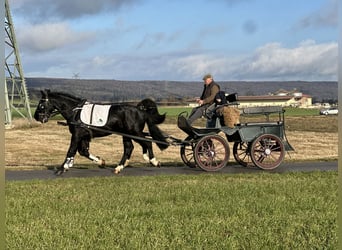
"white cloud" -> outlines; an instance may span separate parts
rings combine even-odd
[[[77,43],[91,38],[92,34],[88,32],[77,32],[71,29],[69,25],[63,22],[64,23],[48,23],[36,25],[30,25],[20,26],[17,33],[18,34],[17,38],[20,45],[25,51],[34,51],[39,52],[52,50],[63,47],[69,44]]]
[[[338,0],[330,0],[325,2],[323,6],[319,9],[302,18],[297,25],[300,28],[306,28],[310,27],[317,28],[329,26],[335,27],[338,26]]]
[[[296,48],[288,48],[284,47],[279,43],[269,43],[256,49],[251,55],[234,57],[215,55],[201,54],[185,56],[181,58],[174,58],[168,64],[170,71],[177,72],[177,75],[185,76],[189,79],[198,79],[203,73],[210,72],[216,76],[216,79],[227,80],[337,80],[337,68],[338,46],[336,42],[320,44],[316,44],[314,40],[307,40],[302,42]]]
[[[257,49],[251,57],[245,59],[243,63],[243,72],[240,73],[236,72],[236,75],[240,77],[255,78],[266,78],[283,80],[286,79],[290,80],[294,79],[298,79],[298,77],[305,78],[300,80],[337,80],[337,68],[338,46],[336,42],[320,44],[316,44],[314,41],[310,40],[301,42],[298,47],[292,48],[286,48],[278,43],[269,43]]]
[[[46,69],[40,69],[41,75],[48,77],[70,77],[72,72],[79,72],[81,78],[115,79],[130,80],[191,80],[200,81],[203,74],[210,72],[214,75],[215,79],[219,81],[226,80],[307,80],[311,81],[326,80],[337,80],[337,68],[338,46],[336,42],[317,44],[312,40],[301,41],[296,47],[288,48],[279,43],[268,43],[256,49],[249,55],[241,55],[233,57],[222,53],[218,54],[188,52],[186,53],[169,53],[140,56],[132,54],[114,54],[98,55],[87,58],[86,54],[82,58],[76,57],[55,57],[54,64],[50,64],[46,65]],[[35,59],[31,59],[33,63]]]
[[[19,12],[24,16],[29,19],[38,22],[49,20],[59,20],[79,18],[85,16],[92,15],[96,15],[103,12],[110,11],[115,11],[120,9],[124,7],[129,7],[138,3],[140,0],[73,0],[74,1],[66,0],[10,0],[10,5],[13,2],[15,10]]]

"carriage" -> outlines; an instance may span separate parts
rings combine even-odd
[[[73,166],[76,152],[102,167],[106,163],[101,157],[93,155],[89,151],[91,138],[107,136],[111,134],[122,135],[124,150],[121,160],[113,172],[117,174],[128,165],[133,149],[132,139],[140,144],[143,150],[143,158],[153,165],[159,167],[161,163],[155,159],[152,148],[152,143],[156,143],[162,151],[171,145],[180,146],[180,157],[188,167],[199,167],[206,171],[218,171],[227,165],[230,157],[229,141],[233,143],[233,155],[236,161],[243,166],[255,166],[265,170],[274,169],[281,164],[285,156],[285,151],[293,150],[285,135],[285,124],[284,109],[277,106],[243,108],[243,115],[262,115],[266,117],[266,121],[248,122],[240,122],[233,125],[210,128],[197,128],[190,126],[184,112],[178,115],[177,126],[188,135],[184,140],[167,135],[160,130],[157,125],[162,123],[165,119],[165,114],[159,114],[156,103],[149,99],[144,99],[135,106],[127,104],[112,104],[90,103],[83,99],[66,93],[45,91],[41,91],[42,95],[34,115],[35,119],[43,123],[48,122],[49,118],[60,113],[66,120],[65,125],[69,126],[69,130],[72,135],[68,152],[64,161],[56,173],[60,175]],[[236,99],[237,94],[227,95],[228,105],[237,105]],[[275,115],[279,118],[275,121],[270,121],[269,117]],[[94,110],[100,110],[106,115],[100,116]],[[150,133],[143,132],[146,123]]]
[[[188,135],[184,141],[180,142],[180,154],[183,161],[188,167],[195,167],[197,166],[206,171],[216,171],[221,169],[226,166],[230,158],[230,153],[229,142],[233,142],[233,155],[236,162],[245,167],[257,167],[264,170],[269,170],[277,168],[282,162],[285,156],[285,152],[294,150],[286,138],[285,129],[285,110],[280,106],[267,106],[263,107],[252,107],[242,109],[242,116],[264,116],[264,121],[244,122],[236,124],[233,128],[226,126],[211,128],[194,128],[188,124],[185,113],[181,113],[178,117],[178,127]],[[277,117],[275,121],[270,121],[270,115]],[[237,105],[237,102],[228,102],[228,105]]]

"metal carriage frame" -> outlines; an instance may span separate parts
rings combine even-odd
[[[185,112],[181,113],[178,117],[178,127],[188,135],[181,144],[180,153],[183,162],[190,167],[199,167],[206,171],[216,171],[221,169],[227,165],[230,155],[230,150],[228,142],[233,142],[233,155],[236,162],[245,167],[257,167],[264,170],[269,170],[277,168],[282,162],[285,156],[285,152],[294,150],[286,138],[285,129],[285,110],[280,106],[269,106],[265,107],[256,107],[246,108],[242,110],[242,115],[246,116],[251,115],[265,115],[265,121],[249,122],[236,124],[234,128],[224,126],[217,128],[194,128],[187,123]],[[270,121],[270,116],[277,113],[278,117],[277,121]],[[227,139],[220,135],[222,131]]]

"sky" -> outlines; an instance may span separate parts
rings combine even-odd
[[[336,81],[338,69],[338,0],[172,0],[13,0],[9,1],[14,27],[25,77],[48,77],[92,79],[141,80],[200,81],[205,73],[212,73],[216,81]]]

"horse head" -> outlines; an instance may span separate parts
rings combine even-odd
[[[67,120],[74,118],[74,112],[77,107],[82,107],[86,100],[87,99],[82,99],[74,96],[68,93],[56,92],[50,92],[50,90],[41,91],[42,96],[39,102],[35,112],[34,117],[37,121],[44,123],[48,122],[49,118],[59,113]]]
[[[40,92],[42,96],[38,104],[35,112],[34,115],[35,120],[40,121],[38,122],[44,123],[48,122],[49,118],[56,113],[56,109],[49,99],[50,90],[45,90]]]

